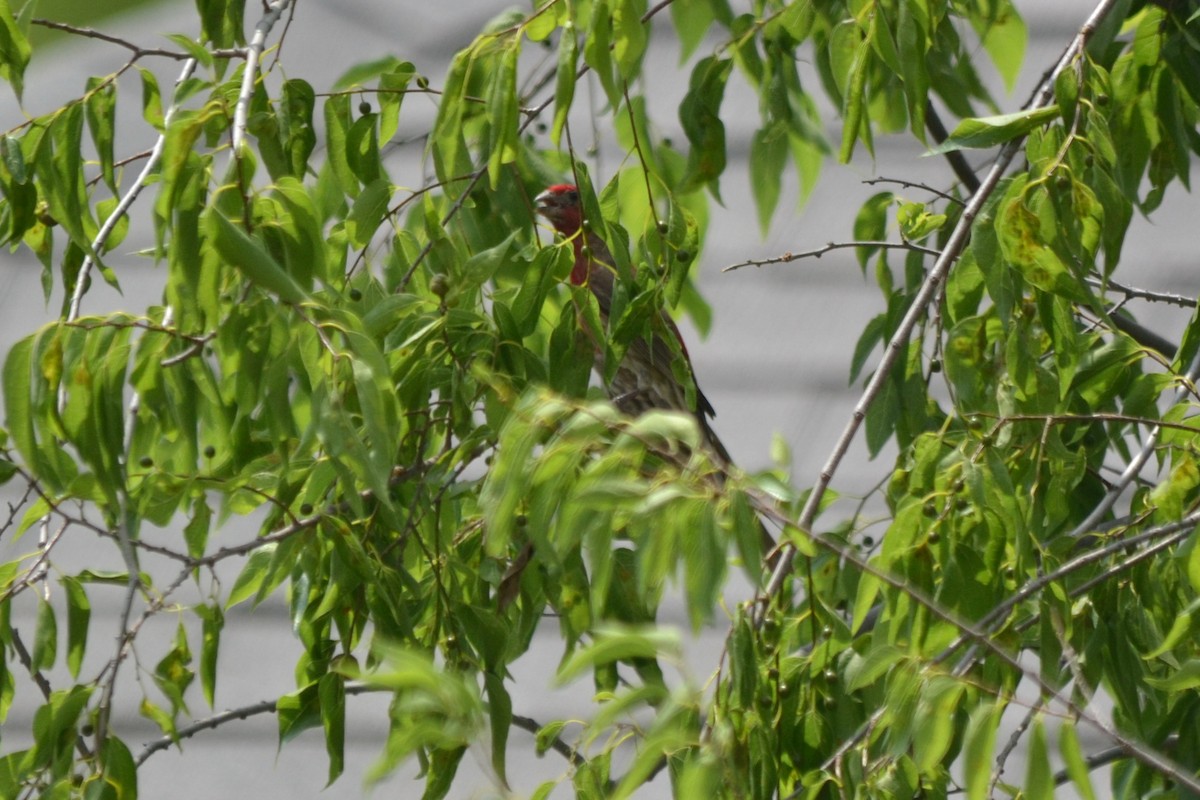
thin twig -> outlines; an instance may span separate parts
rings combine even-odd
[[[786,252],[778,256],[762,259],[751,259],[724,267],[721,271],[728,272],[751,266],[759,267],[790,262],[806,258],[819,258],[832,251],[841,249],[858,248],[898,249],[921,253],[936,257],[941,255],[942,251],[906,241],[899,242],[881,241],[847,241],[845,242],[830,242],[821,247],[797,253]]]
[[[92,28],[77,26],[43,18],[30,19],[31,24],[109,43],[128,49],[138,59],[148,56],[158,56],[181,61],[188,61],[191,57],[188,53],[160,48],[147,48],[113,35],[107,34]],[[246,53],[240,48],[216,49],[209,51],[215,58],[241,58]]]
[[[144,746],[134,760],[135,765],[139,767],[151,756],[203,731],[214,729],[229,722],[244,720],[250,717],[268,713],[274,713],[277,709],[278,700],[269,700],[218,713],[177,730],[174,736],[164,736]],[[345,685],[345,694],[349,696],[381,691],[378,687],[363,684]]]
[[[864,185],[891,184],[899,185],[904,188],[908,188],[917,189],[928,192],[949,202],[961,206],[965,204],[962,198],[953,195],[949,193],[935,188],[923,183],[900,179],[881,176],[876,178],[864,180]]]
[[[1008,759],[1019,744],[1025,733],[1036,716],[1045,711],[1045,700],[1042,699],[1031,705],[1024,716],[1012,732],[1007,742],[996,756],[991,778],[986,795],[988,797],[994,797],[996,788],[1003,774]]]
[[[1198,304],[1197,298],[1173,293],[1154,291],[1124,285],[1111,279],[1102,280],[1095,278],[1090,278],[1086,281],[1094,287],[1114,290],[1130,298],[1145,300],[1151,302],[1159,302],[1187,308],[1195,308]]]

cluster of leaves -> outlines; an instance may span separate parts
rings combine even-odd
[[[1101,727],[1122,747],[1114,790],[1129,796],[1193,785],[1200,753],[1194,724],[1200,659],[1192,626],[1200,563],[1192,536],[1200,490],[1190,415],[1200,340],[1195,327],[1171,354],[1131,339],[1106,301],[1135,208],[1150,214],[1197,150],[1198,41],[1187,11],[1110,1],[1052,76],[1055,101],[999,117],[972,55],[980,44],[1010,86],[1022,62],[1026,29],[1008,0],[764,0],[738,15],[725,0],[550,0],[497,18],[455,58],[440,89],[409,62],[384,57],[320,88],[259,68],[264,40],[293,4],[272,0],[248,41],[239,0],[202,0],[199,36],[170,38],[178,51],[138,49],[114,74],[86,79],[80,98],[8,130],[0,140],[0,239],[41,259],[46,297],[62,292],[61,318],[21,340],[5,357],[1,477],[26,489],[3,534],[43,531],[31,553],[0,567],[0,719],[27,693],[42,692],[29,745],[0,754],[0,792],[6,796],[136,796],[137,767],[158,750],[227,720],[192,716],[193,683],[211,708],[221,687],[220,644],[229,607],[284,596],[302,649],[295,687],[246,713],[276,712],[282,742],[314,726],[324,729],[332,781],[342,773],[348,692],[390,691],[390,731],[373,780],[418,755],[430,798],[447,794],[467,745],[488,738],[497,781],[504,782],[509,731],[524,719],[512,705],[510,670],[550,611],[562,631],[561,682],[592,676],[597,707],[582,730],[542,719],[537,746],[566,753],[577,797],[626,796],[668,767],[676,796],[988,796],[1009,752],[993,753],[998,724],[1022,683],[1038,690],[1028,714],[1029,797],[1053,793],[1046,720],[1056,716],[1067,779],[1094,795],[1075,725]],[[760,223],[774,218],[789,160],[807,191],[829,149],[799,57],[842,113],[841,160],[881,133],[908,132],[954,159],[963,147],[1024,146],[1025,165],[992,184],[964,183],[928,205],[887,193],[868,199],[855,224],[862,267],[873,266],[887,309],[864,330],[851,371],[857,377],[879,347],[900,357],[876,369],[865,396],[867,446],[900,450],[882,493],[890,521],[878,547],[853,509],[820,532],[803,501],[833,516],[832,492],[797,493],[774,474],[722,476],[701,449],[693,419],[659,412],[628,420],[586,389],[597,336],[612,363],[672,305],[706,326],[709,310],[688,281],[728,159],[721,103],[734,79],[761,99],[749,160]],[[663,675],[679,653],[678,636],[654,626],[663,593],[679,582],[694,627],[714,618],[732,560],[763,586],[757,513],[783,521],[788,542],[759,603],[734,611],[715,691]],[[564,176],[581,187],[587,224],[612,246],[621,278],[606,331],[586,290],[563,287],[572,245],[538,241],[531,197]],[[690,77],[679,111],[686,151],[665,139],[639,86],[651,28],[668,6]],[[87,317],[80,310],[94,273],[117,285],[130,215],[147,222],[142,252],[161,265],[166,283],[161,307]],[[603,90],[623,162],[601,186],[571,143],[575,87],[586,77]],[[435,179],[408,191],[389,156],[411,93],[431,95],[439,108],[425,146]],[[143,155],[117,154],[114,133],[122,76],[137,70],[143,119],[159,143]],[[164,739],[133,755],[112,715],[132,703],[114,690],[121,669],[145,673],[138,710],[162,728]],[[0,73],[21,96],[33,2],[17,16],[0,0]],[[67,530],[89,532],[110,547],[121,570],[70,572],[55,565]],[[174,605],[190,613],[154,667],[130,654],[143,623]],[[89,597],[111,584],[124,588],[118,647],[98,655]],[[1129,491],[1105,470],[1154,457],[1159,470]],[[231,542],[222,521],[257,512],[260,534]],[[942,263],[954,265],[931,314],[918,301]],[[175,59],[181,76],[168,92],[142,60]],[[1088,701],[1101,689],[1115,702],[1111,721],[1097,718]],[[558,48],[552,65],[531,65],[530,43]],[[933,100],[963,122],[945,139]],[[637,752],[620,775],[612,758],[631,737]],[[220,574],[239,558],[247,559],[231,585]]]

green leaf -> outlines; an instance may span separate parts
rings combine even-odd
[[[491,766],[503,782],[507,783],[506,752],[509,733],[512,727],[513,716],[512,701],[502,678],[489,671],[484,673],[484,683],[488,700],[488,712],[491,735]]]
[[[488,160],[488,175],[493,190],[499,185],[502,167],[516,160],[518,152],[518,129],[520,113],[518,108],[517,69],[521,40],[521,36],[510,36],[501,54],[492,77],[491,90],[487,105],[491,136],[491,148]]]
[[[474,48],[469,48],[456,54],[447,73],[438,112],[429,138],[431,151],[439,180],[448,184],[463,173],[458,170],[459,166],[470,161],[469,154],[464,152],[465,142],[462,132],[463,122],[467,104],[467,80],[475,55]]]
[[[178,737],[177,726],[173,715],[144,696],[139,705],[139,714],[156,724],[162,732],[176,741]]]
[[[254,551],[250,556],[235,582],[225,603],[225,609],[230,608],[252,597],[256,596],[266,575],[277,545],[272,542]]]
[[[732,68],[732,60],[709,56],[701,60],[692,71],[688,91],[679,107],[680,120],[691,147],[684,179],[678,191],[686,192],[706,185],[719,200],[718,180],[726,166],[726,148],[725,127],[719,115],[727,80]]]
[[[849,691],[855,691],[870,686],[885,675],[898,663],[906,658],[906,653],[898,647],[885,643],[871,648],[861,659],[856,659],[846,671],[846,686]],[[862,580],[864,581],[870,576],[864,576]]]
[[[346,134],[346,155],[350,169],[362,184],[370,184],[385,177],[382,167],[378,137],[378,114],[369,113],[362,115],[352,123]]]
[[[978,704],[970,714],[964,742],[966,787],[968,800],[983,800],[988,797],[988,789],[992,768],[992,757],[1001,708],[999,704],[985,701]]]
[[[37,465],[37,442],[34,427],[34,413],[31,401],[31,394],[33,390],[33,371],[32,358],[35,339],[31,336],[20,340],[11,347],[5,360],[3,373],[4,405],[6,413],[6,426],[19,452],[27,464]]]
[[[51,604],[45,600],[39,598],[34,641],[31,657],[31,665],[34,670],[42,671],[50,669],[54,666],[57,654],[57,624],[54,610]]]
[[[514,231],[498,245],[474,254],[466,262],[463,267],[464,277],[469,286],[479,286],[492,279],[495,274],[509,259],[508,255],[515,240],[522,235],[520,231]]]
[[[192,505],[192,514],[191,518],[184,528],[184,538],[187,544],[188,555],[194,558],[199,558],[204,555],[212,519],[212,511],[202,495],[195,498]]]
[[[72,677],[77,678],[79,673],[86,648],[91,609],[89,600],[82,584],[77,579],[64,575],[60,580],[65,590],[67,605],[67,653],[66,662]]]
[[[137,767],[130,751],[121,739],[111,735],[105,738],[101,754],[101,761],[103,765],[102,779],[106,785],[107,792],[99,796],[116,800],[137,800],[138,790]]]
[[[343,676],[329,672],[318,680],[318,692],[321,721],[324,729],[326,748],[329,759],[328,777],[326,786],[331,785],[342,773],[344,769],[345,729],[345,689]]]
[[[1159,646],[1143,656],[1146,661],[1158,658],[1177,647],[1186,639],[1190,642],[1194,621],[1194,613],[1200,609],[1200,597],[1190,603],[1186,609],[1177,615],[1169,631]],[[1192,482],[1193,489],[1196,482]]]
[[[298,690],[280,697],[276,704],[276,715],[278,720],[279,748],[305,730],[323,725],[318,685],[315,681]]]
[[[1061,114],[1058,105],[1044,107],[997,116],[963,119],[944,142],[928,151],[925,155],[938,155],[966,148],[990,148],[1025,135],[1034,129],[1049,123]]]
[[[764,237],[767,233],[781,192],[782,180],[789,151],[787,127],[783,123],[779,122],[755,132],[751,142],[749,163],[751,180],[758,216],[760,231]]]
[[[921,685],[920,698],[913,724],[913,757],[918,769],[925,773],[931,772],[943,761],[955,739],[957,730],[955,713],[967,688],[960,680],[948,675],[934,675]]]
[[[652,659],[664,654],[677,659],[681,651],[681,642],[678,632],[663,628],[609,626],[595,630],[595,639],[591,644],[577,650],[559,666],[555,681],[561,685],[575,679],[586,670],[617,661],[641,658]]]
[[[1039,185],[1026,190],[1020,182],[1014,182],[998,212],[996,226],[1000,249],[1008,263],[1016,267],[1030,284],[1044,290],[1078,302],[1089,303],[1090,298],[1082,282],[1076,276],[1059,250],[1061,243],[1058,224],[1058,215],[1045,188]]]
[[[1200,659],[1190,659],[1165,678],[1146,677],[1145,680],[1147,684],[1155,688],[1174,693],[1194,689],[1200,686]]]
[[[1096,797],[1091,784],[1089,770],[1085,761],[1074,721],[1067,717],[1062,722],[1058,734],[1059,748],[1068,774],[1075,787],[1085,800],[1095,800]]]
[[[389,142],[394,137],[398,127],[400,110],[409,84],[416,75],[415,66],[410,62],[397,62],[393,68],[379,77],[379,90],[377,95],[380,106],[380,141]]]
[[[157,79],[154,73],[138,65],[138,71],[141,78],[142,88],[142,110],[145,121],[158,131],[162,133],[164,125],[164,117],[161,94]]]
[[[195,676],[191,667],[192,657],[187,638],[187,633],[181,621],[177,628],[175,640],[172,647],[155,666],[154,677],[157,686],[171,702],[173,715],[182,711],[187,712],[185,695]]]
[[[220,605],[214,604],[210,606],[198,606],[195,610],[202,620],[201,637],[201,649],[199,669],[202,690],[206,701],[211,708],[215,705],[215,693],[220,637],[224,624],[224,614]]]
[[[1024,795],[1032,800],[1053,800],[1055,786],[1052,772],[1050,767],[1044,722],[1040,714],[1034,721],[1032,735],[1029,742],[1027,754],[1028,760]]]
[[[212,67],[214,63],[214,57],[211,51],[197,40],[182,34],[165,34],[166,38],[178,46],[201,65],[205,67]]]
[[[715,20],[714,4],[706,0],[675,0],[670,6],[670,11],[681,45],[681,64],[689,58],[700,44]],[[808,5],[801,3],[790,5],[789,10]]]
[[[100,163],[102,176],[106,184],[115,195],[117,190],[114,172],[114,150],[116,89],[114,84],[103,79],[92,77],[87,81],[86,120]]]
[[[613,33],[613,51],[620,76],[625,80],[633,79],[639,73],[642,58],[645,52],[648,40],[648,34],[645,26],[640,19],[647,9],[647,0],[615,0],[612,17]]]
[[[229,48],[245,43],[244,32],[244,13],[245,3],[238,0],[197,0],[197,6],[201,19],[201,41],[210,43],[216,48]]]
[[[1062,119],[1064,125],[1069,126],[1074,123],[1078,101],[1079,88],[1079,77],[1074,69],[1064,69],[1057,77],[1055,81],[1055,95]]]
[[[374,60],[359,63],[351,66],[334,81],[332,87],[333,91],[339,92],[363,86],[371,80],[380,76],[397,70],[406,66],[412,68],[411,62],[402,62],[394,56],[388,55]]]
[[[386,178],[379,178],[363,187],[354,202],[346,218],[345,229],[349,245],[357,250],[367,246],[378,229],[387,211],[392,192],[392,186]]]
[[[558,46],[555,94],[555,110],[550,132],[551,140],[555,145],[559,145],[561,137],[574,96],[578,66],[578,41],[573,24],[568,21],[563,27]]]
[[[611,7],[613,0],[595,0],[592,5],[591,19],[589,29],[584,37],[584,60],[600,80],[610,104],[614,108],[619,107],[622,95],[616,81],[611,51],[613,42],[613,12]]]
[[[861,135],[865,142],[869,142],[870,126],[864,113],[867,101],[866,87],[872,50],[872,42],[877,34],[877,15],[871,14],[866,32],[862,31],[857,22],[849,21],[838,28],[846,39],[842,44],[852,52],[851,60],[844,66],[847,84],[843,87],[842,112],[844,120],[842,141],[838,159],[843,163],[849,163],[853,154],[854,145]]]
[[[323,111],[326,133],[326,152],[329,166],[342,192],[351,197],[357,196],[359,189],[359,181],[350,163],[349,152],[349,132],[351,127],[350,100],[348,95],[335,95],[327,98]]]
[[[313,127],[313,113],[315,105],[315,94],[312,86],[305,81],[297,79],[290,79],[284,82],[280,94],[278,116],[279,133],[283,150],[287,158],[291,176],[302,179],[306,175],[309,159],[316,145],[316,133]]]
[[[213,208],[206,213],[207,223],[207,234],[217,251],[226,262],[234,266],[253,282],[274,293],[284,302],[299,303],[307,299],[307,294],[295,281],[274,259],[258,240],[252,238]]]
[[[1012,92],[1023,65],[1028,36],[1025,23],[1010,0],[996,0],[996,2],[985,4],[990,13],[972,15],[971,20],[994,64],[1002,77],[1007,91]]]
[[[0,76],[12,86],[18,101],[22,101],[24,72],[31,58],[31,49],[26,37],[17,24],[11,11],[8,0],[0,0]]]

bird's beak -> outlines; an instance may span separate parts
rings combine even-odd
[[[546,215],[553,207],[553,196],[548,190],[541,193],[535,197],[536,210],[539,214]]]

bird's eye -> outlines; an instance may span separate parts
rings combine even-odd
[[[567,194],[567,198],[572,202],[578,202],[579,196],[577,191],[568,191]]]

